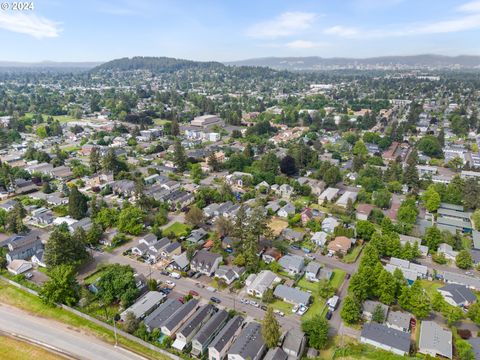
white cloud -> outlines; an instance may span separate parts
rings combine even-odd
[[[359,33],[357,29],[351,27],[347,27],[338,25],[326,29],[324,32],[325,33],[330,35],[334,35],[342,37],[353,37]]]
[[[316,16],[314,13],[302,12],[285,12],[276,17],[275,19],[259,23],[252,26],[247,30],[247,35],[254,38],[265,38],[270,39],[289,36],[296,34],[308,29],[312,26]]]
[[[326,43],[322,43],[314,42],[306,40],[294,40],[296,41],[292,41],[285,44],[286,47],[292,49],[311,49],[316,48],[323,47],[327,45]]]
[[[38,16],[34,14],[29,14],[11,11],[0,11],[0,28],[10,31],[29,35],[39,39],[57,37],[61,31],[59,24],[43,17]]]
[[[480,1],[473,1],[469,2],[459,6],[457,9],[458,11],[467,12],[480,12]]]

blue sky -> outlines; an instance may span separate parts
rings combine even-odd
[[[323,56],[366,57],[384,55],[405,55],[425,53],[435,53],[447,55],[470,54],[480,55],[480,0],[460,1],[444,0],[118,0],[33,0],[35,9],[31,11],[15,12],[11,10],[0,10],[0,60],[21,61],[103,61],[126,56],[168,56],[187,59],[224,61],[269,56]]]

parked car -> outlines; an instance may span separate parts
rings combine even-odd
[[[205,290],[207,290],[211,292],[216,292],[217,291],[214,287],[210,286],[209,286],[205,288],[207,289]]]
[[[290,248],[294,250],[300,250],[300,247],[296,245],[292,245],[294,244],[290,245]]]
[[[33,274],[29,272],[25,274],[25,278],[28,279],[29,279],[33,278]]]
[[[164,270],[163,271],[162,269],[161,274],[165,276],[169,276],[170,274],[168,271]]]
[[[267,310],[267,306],[265,305],[261,305],[260,308],[265,311]]]
[[[158,290],[166,295],[168,295],[171,291],[171,289],[169,288],[162,288]]]
[[[201,283],[195,283],[195,287],[196,286],[200,288],[204,288],[204,285]]]
[[[292,308],[292,313],[296,313],[299,309],[299,305],[294,305]]]
[[[307,312],[309,308],[308,307],[304,305],[300,305],[298,310],[297,313],[298,315],[302,316]]]
[[[180,274],[176,272],[172,272],[171,274],[170,272],[170,277],[177,279],[180,279],[181,277],[181,275]]]
[[[346,279],[350,279],[351,275],[352,274],[348,273],[346,275]]]
[[[197,279],[203,275],[199,272],[197,272],[194,276],[193,274],[193,278],[196,279]]]
[[[327,320],[330,320],[333,314],[334,313],[330,310],[328,310],[325,316]]]
[[[189,271],[188,271],[187,275],[188,277],[192,277],[197,273],[195,271],[191,270]]]
[[[286,316],[285,315],[283,312],[277,309],[274,309],[273,312],[278,315],[282,317]]]
[[[170,280],[166,280],[165,283],[165,284],[171,288],[172,288],[176,286],[175,282],[174,282]]]
[[[315,260],[315,256],[311,254],[306,254],[305,257],[306,258],[310,260]]]
[[[213,302],[218,304],[221,303],[221,300],[215,297],[211,297],[210,300]]]
[[[190,290],[189,293],[189,295],[194,296],[199,296],[199,293],[193,290]]]
[[[178,299],[183,305],[185,303],[185,299],[182,297],[178,298]]]

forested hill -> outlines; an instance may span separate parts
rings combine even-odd
[[[218,69],[225,68],[225,65],[218,62],[202,62],[164,57],[138,57],[128,58],[122,58],[113,60],[100,65],[91,70],[92,72],[115,71],[123,71],[146,70],[150,71],[153,73],[167,73],[181,70],[196,69]]]

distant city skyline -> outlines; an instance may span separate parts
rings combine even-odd
[[[280,57],[307,56],[360,58],[395,55],[436,54],[453,56],[460,55],[480,55],[480,0],[470,1],[361,0],[333,1],[298,0],[294,2],[281,0],[244,1],[184,0],[180,1],[154,0],[110,0],[71,2],[56,0],[38,0],[33,2],[35,9],[22,11],[0,10],[0,39],[2,46],[0,61],[38,62],[43,61],[107,61],[115,58],[137,56],[164,56],[197,60],[230,61],[261,57]]]

